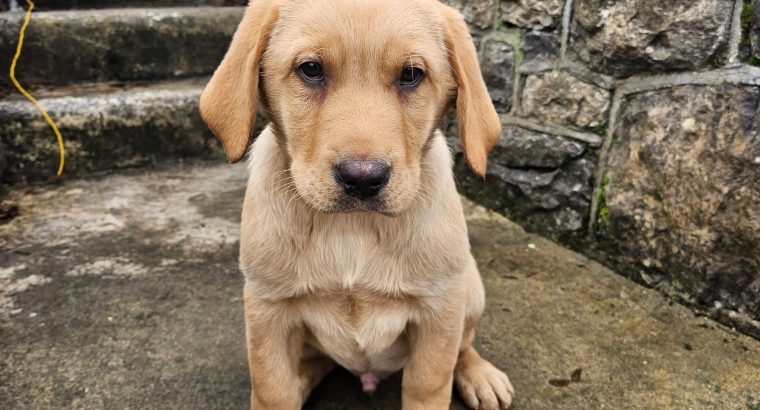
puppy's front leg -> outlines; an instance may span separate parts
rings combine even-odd
[[[253,295],[251,284],[246,282],[244,290],[247,350],[252,387],[251,404],[252,410],[295,410],[300,409],[308,392],[298,373],[303,349],[304,329],[294,326],[288,315],[287,306],[258,300]]]
[[[428,410],[449,409],[451,400],[453,373],[456,365],[463,329],[464,303],[454,302],[448,300],[444,308],[416,323],[410,324],[408,331],[410,347],[410,358],[403,371],[402,392],[402,404],[404,410]]]

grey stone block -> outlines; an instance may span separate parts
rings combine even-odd
[[[501,34],[485,36],[480,43],[480,59],[481,69],[495,107],[500,112],[508,112],[512,106],[513,83],[514,73],[514,54],[512,42],[512,37]]]
[[[530,30],[523,35],[522,44],[523,61],[526,62],[537,59],[547,60],[558,56],[559,50],[560,39],[558,35],[553,33],[548,33],[540,31]]]
[[[561,21],[565,0],[514,0],[514,1],[501,1],[501,11],[502,21],[508,25],[533,29],[550,29],[559,26]]]
[[[492,152],[485,180],[474,176],[469,170],[461,154],[457,154],[457,163],[455,171],[462,192],[480,203],[505,214],[528,229],[559,240],[571,240],[583,235],[590,209],[596,152],[588,150],[586,144],[558,136],[526,129],[505,123],[502,138]]]
[[[595,167],[593,160],[581,158],[555,170],[505,167],[492,162],[489,166],[485,180],[476,177],[467,169],[465,161],[460,157],[455,170],[460,187],[463,193],[490,208],[503,213],[529,230],[557,240],[570,241],[582,236],[586,225],[592,191],[591,182]]]
[[[589,83],[584,82],[572,75],[564,71],[553,71],[526,76],[522,92],[520,115],[559,125],[572,126],[580,128],[595,128],[602,127],[606,124],[611,102],[611,95],[609,91]]]
[[[583,155],[587,149],[584,144],[562,137],[548,134],[508,125],[503,127],[502,137],[490,155],[489,159],[499,165],[515,168],[528,168],[555,169],[564,165],[570,161]]]
[[[34,15],[28,30],[24,47],[17,69],[17,77],[27,87],[103,82],[139,81],[197,76],[211,74],[226,52],[230,39],[242,17],[243,8],[173,8],[169,9],[133,9],[82,11],[43,12]],[[19,28],[23,17],[22,13],[2,13],[0,17],[0,55],[12,56],[16,49]],[[6,75],[0,78],[0,90],[13,88]],[[1,58],[0,70],[7,73],[10,63],[10,58]]]
[[[703,69],[722,64],[727,60],[728,42],[733,10],[733,0],[675,0],[671,1],[651,0],[611,1],[605,0],[576,0],[570,45],[579,58],[596,70],[619,77],[648,73]]]
[[[495,0],[442,0],[442,2],[455,8],[461,12],[470,26],[477,31],[492,29],[495,18]]]
[[[633,95],[624,100],[615,134],[617,143],[613,145],[607,166],[609,181],[604,192],[609,223],[599,225],[604,239],[615,245],[616,261],[634,273],[666,278],[676,290],[683,292],[699,304],[727,308],[751,316],[756,320],[760,318],[760,88],[751,86],[718,85],[714,86],[685,86]]]

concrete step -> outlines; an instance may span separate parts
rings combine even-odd
[[[123,9],[42,12],[34,14],[28,30],[21,57],[17,67],[17,78],[26,86],[33,89],[42,86],[121,81],[145,81],[181,78],[211,74],[222,58],[245,9],[241,7],[195,7],[187,8]],[[7,73],[17,46],[19,29],[23,19],[23,13],[0,13],[0,72]],[[13,88],[6,74],[0,77],[0,93],[7,92]]]
[[[146,7],[175,7],[198,6],[242,6],[246,4],[248,0],[34,0],[35,9],[40,10],[94,9],[111,8]],[[26,8],[26,2],[23,0],[0,0],[0,11],[4,6],[7,10],[11,3],[15,1],[18,7]]]
[[[198,115],[198,99],[207,79],[197,79],[126,86],[102,85],[87,87],[50,90],[40,90],[38,97],[59,126],[66,144],[66,176],[79,176],[107,170],[118,169],[156,163],[170,159],[207,156],[221,153],[220,147]],[[0,99],[0,181],[50,179],[58,165],[58,150],[55,135],[31,103],[16,95]]]
[[[215,164],[188,164],[96,178],[73,180],[57,185],[14,186],[4,200],[18,207],[19,216],[0,225],[0,406],[5,409],[239,409],[248,407],[249,384],[244,343],[242,277],[237,268],[239,220],[246,173],[245,165],[227,166],[221,159]],[[502,217],[465,202],[473,252],[487,287],[487,307],[475,341],[482,354],[508,373],[517,391],[513,409],[757,409],[760,404],[760,342],[695,314],[653,290],[642,287],[592,261],[523,230]],[[306,409],[400,409],[400,375],[394,375],[372,396],[364,395],[356,378],[336,370],[314,393]],[[580,379],[574,382],[569,375],[580,368]],[[458,399],[451,408],[463,409]]]

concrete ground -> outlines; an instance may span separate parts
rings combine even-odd
[[[245,172],[244,167],[187,163],[162,169],[36,186],[11,188],[2,201],[19,206],[19,214],[0,223],[0,409],[239,409],[247,407],[249,389],[243,331],[241,277],[237,270],[237,235]],[[488,290],[488,308],[476,342],[484,355],[508,373],[518,393],[513,409],[760,409],[760,343],[702,317],[652,291],[639,286],[588,259],[523,230],[502,217],[467,203],[472,245]],[[306,407],[310,409],[395,409],[400,408],[399,375],[384,383],[374,396],[362,395],[358,381],[338,370],[315,391]]]

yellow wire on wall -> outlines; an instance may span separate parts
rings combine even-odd
[[[60,155],[60,161],[57,175],[61,176],[63,172],[65,160],[65,152],[63,138],[57,126],[45,109],[41,104],[20,85],[15,76],[15,69],[22,49],[25,33],[30,21],[32,12],[35,6],[31,0],[26,0],[28,7],[23,24],[20,31],[18,44],[15,55],[10,66],[10,79],[19,92],[31,102],[41,114],[52,129],[57,137]]]

